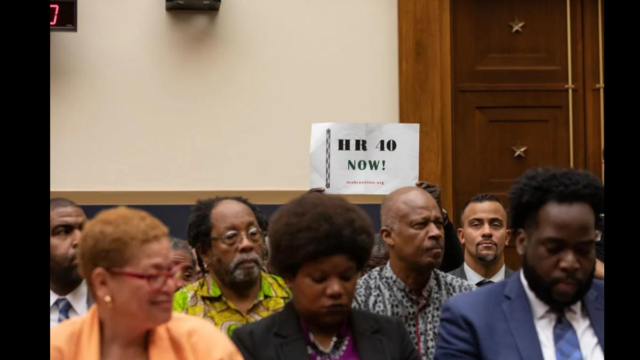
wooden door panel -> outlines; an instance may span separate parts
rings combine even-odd
[[[456,83],[462,86],[474,84],[558,84],[565,85],[567,81],[567,35],[566,2],[555,0],[454,0],[452,8],[454,41],[453,52]],[[516,23],[524,23],[520,31],[514,32],[510,23]]]

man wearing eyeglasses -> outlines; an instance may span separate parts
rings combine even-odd
[[[50,199],[50,328],[54,327],[60,323],[70,318],[84,315],[93,302],[88,291],[86,283],[78,272],[78,263],[77,250],[80,238],[80,233],[87,219],[83,210],[71,200],[60,198]]]
[[[267,223],[260,210],[244,198],[236,197],[219,197],[217,198],[198,201],[192,211],[188,228],[188,239],[191,246],[196,249],[197,259],[201,269],[208,269],[202,279],[185,287],[177,292],[174,297],[174,311],[202,317],[212,322],[225,333],[231,335],[235,329],[245,324],[257,321],[281,310],[292,296],[282,279],[263,271],[263,261]]]

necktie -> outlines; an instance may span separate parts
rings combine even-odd
[[[573,327],[563,314],[559,314],[554,329],[554,340],[557,360],[583,360],[582,354],[580,349],[578,337]]]
[[[490,280],[485,279],[475,284],[476,286],[481,287],[485,285],[494,283],[494,282]]]
[[[58,323],[60,323],[64,321],[69,319],[69,311],[71,308],[71,303],[65,298],[59,298],[56,302],[57,305],[59,310]]]

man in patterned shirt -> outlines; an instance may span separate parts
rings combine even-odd
[[[262,270],[267,222],[257,207],[243,198],[233,197],[231,198],[218,198],[199,201],[192,211],[188,232],[190,245],[196,249],[198,262],[202,269],[209,269],[204,277],[180,290],[174,296],[174,311],[180,312],[205,318],[229,335],[238,327],[244,324],[254,322],[280,311],[291,298],[291,294],[281,278],[266,273]]]
[[[439,206],[429,193],[417,187],[406,187],[395,191],[385,198],[381,207],[382,228],[380,234],[389,249],[390,260],[386,265],[372,270],[360,279],[357,286],[353,307],[379,314],[395,317],[402,319],[420,355],[422,360],[433,360],[440,316],[443,302],[456,294],[474,290],[475,286],[461,279],[437,270],[441,264],[444,249],[443,220]]]

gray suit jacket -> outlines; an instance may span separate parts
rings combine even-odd
[[[464,280],[467,280],[466,274],[464,270],[464,262],[463,265],[456,269],[448,273],[450,274],[460,278]],[[511,276],[515,274],[515,272],[506,267],[505,268],[505,279],[507,279],[511,277]]]

